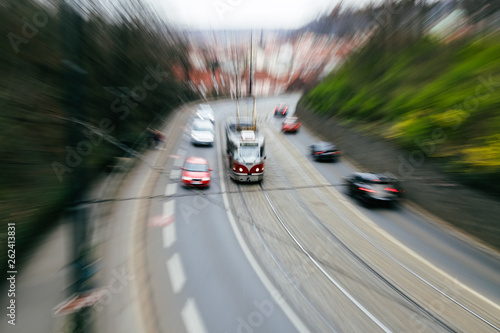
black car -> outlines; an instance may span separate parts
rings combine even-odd
[[[382,173],[354,173],[346,178],[349,196],[350,195],[368,204],[381,204],[385,203],[390,204],[397,202],[402,196],[404,192],[399,181],[390,175]]]
[[[318,142],[313,144],[309,146],[311,155],[316,161],[337,161],[340,156],[341,152],[333,143],[329,142]]]
[[[277,106],[276,106],[274,110],[274,116],[277,117],[275,116],[285,117],[288,113],[288,106],[286,105],[281,104]]]

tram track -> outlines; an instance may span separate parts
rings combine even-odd
[[[236,184],[238,196],[243,206],[246,218],[250,223],[251,229],[281,272],[314,312],[332,332],[339,332],[344,330],[330,320],[323,310],[311,300],[306,290],[294,279],[284,263],[280,260],[279,256],[266,239],[267,231],[261,232],[263,226],[259,225],[248,207],[255,205],[244,196],[258,192],[264,197],[267,204],[287,236],[292,240],[294,245],[310,263],[338,289],[384,332],[392,332],[386,325],[368,310],[337,281],[329,271],[331,267],[326,267],[307,247],[307,242],[301,240],[289,225],[287,218],[280,213],[280,205],[274,202],[269,194],[273,192],[282,192],[293,196],[317,227],[321,229],[328,238],[362,266],[374,277],[385,285],[407,303],[407,307],[412,308],[428,320],[433,322],[444,331],[451,332],[456,332],[460,331],[431,311],[375,269],[375,267],[360,256],[330,230],[312,210],[299,192],[305,189],[314,191],[328,209],[347,224],[353,230],[381,253],[427,285],[436,292],[495,330],[500,331],[497,326],[441,290],[420,276],[380,246],[354,224],[334,205],[328,199],[322,191],[331,191],[334,185],[330,184],[320,183],[313,181],[296,161],[288,156],[287,167],[292,167],[295,171],[291,174],[300,176],[300,181],[296,178],[292,180],[289,176],[289,170],[284,170],[275,158],[268,159],[266,177],[269,177],[269,166],[272,160],[286,184],[281,183],[277,186],[265,186],[261,184],[254,186]],[[273,157],[268,148],[268,156]],[[228,188],[228,193],[237,192],[232,191]],[[270,140],[275,143],[280,140]],[[269,181],[264,181],[265,185]]]
[[[393,332],[388,327],[356,299],[329,271],[315,256],[291,229],[268,194],[261,184],[259,184],[260,191],[283,229],[309,261],[348,299],[360,310],[383,332]],[[246,200],[241,189],[242,184],[237,184],[239,196],[251,222],[253,230],[266,249],[266,250],[281,271],[294,286],[308,304],[323,320],[333,332],[339,332],[338,326],[331,322],[318,306],[312,303],[305,291],[289,276],[292,276],[279,260],[277,255],[268,244],[251,214]],[[332,240],[333,240],[374,275],[378,279],[382,281],[402,297],[413,306],[440,325],[446,332],[457,332],[439,319],[424,309],[381,275],[376,270],[354,253],[351,249],[328,230],[324,230]],[[308,213],[321,224],[315,215],[304,203],[295,189],[290,190]],[[252,190],[244,192],[254,192]]]
[[[293,278],[291,273],[286,269],[285,265],[281,262],[276,254],[272,249],[261,232],[258,226],[249,209],[246,201],[243,195],[240,184],[237,184],[238,194],[243,204],[243,207],[247,215],[246,215],[251,224],[252,229],[274,262],[280,270],[290,283],[301,296],[308,304],[310,307],[322,320],[330,329],[331,332],[341,332],[335,324],[329,322],[327,318],[323,312],[310,301],[305,292],[300,286]]]
[[[449,332],[456,332],[457,330],[434,314],[386,278],[367,262],[358,255],[333,233],[315,214],[297,191],[300,188],[309,188],[316,192],[323,202],[333,212],[346,223],[358,234],[370,243],[385,256],[396,263],[411,274],[423,282],[438,293],[488,326],[496,331],[500,331],[499,327],[444,292],[422,277],[393,256],[372,240],[358,228],[336,207],[326,197],[319,189],[328,187],[323,184],[318,186],[309,178],[307,174],[297,162],[288,155],[286,155],[290,164],[296,171],[293,175],[298,175],[310,185],[295,187],[278,162],[276,165],[280,170],[282,175],[284,175],[292,194],[311,218],[335,243],[339,245],[377,278],[393,290],[423,314],[437,323],[445,330]],[[299,242],[297,238],[287,226],[286,222],[279,214],[276,208],[261,183],[260,187],[265,198],[280,223],[284,229],[302,251],[329,280],[337,286],[335,280],[307,250],[304,245]],[[383,325],[379,325],[379,322],[368,313],[365,313],[376,323],[385,330]],[[346,294],[354,303],[356,301]],[[272,140],[274,143],[278,140]]]
[[[385,332],[392,332],[379,319],[368,310],[339,283],[314,257],[297,238],[286,225],[286,221],[280,216],[266,192],[262,189],[265,198],[282,226],[300,249],[324,276],[331,282],[352,302],[379,327]],[[326,228],[324,228],[330,237],[362,265],[376,277],[423,313],[430,317],[448,332],[456,332],[455,330],[421,306],[379,273],[371,266],[354,252],[344,243]],[[307,206],[303,206],[320,225],[324,227],[322,223]]]

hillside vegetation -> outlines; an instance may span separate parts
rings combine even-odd
[[[408,46],[396,45],[380,45],[375,38],[360,51],[354,55],[339,69],[332,73],[313,89],[306,93],[299,104],[318,113],[334,117],[357,128],[385,138],[410,151],[410,163],[417,167],[427,159],[440,162],[443,169],[462,181],[497,195],[500,193],[500,56],[500,35],[495,34],[485,37],[446,43],[426,37]]]

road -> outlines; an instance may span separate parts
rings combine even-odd
[[[259,126],[266,136],[268,157],[264,185],[240,185],[230,182],[221,164],[223,157],[223,134],[220,125],[226,117],[234,112],[235,102],[229,101],[212,103],[219,129],[217,143],[212,147],[194,147],[189,143],[188,123],[175,141],[152,193],[147,194],[151,199],[147,214],[146,249],[146,267],[157,328],[163,332],[275,332],[316,331],[427,331],[498,331],[500,312],[500,263],[496,257],[491,256],[429,220],[426,216],[404,205],[396,209],[367,209],[345,195],[341,178],[358,169],[344,157],[339,163],[314,163],[308,156],[307,146],[318,139],[312,132],[304,128],[296,135],[279,134],[280,119],[273,119],[271,113],[277,103],[288,103],[292,114],[299,95],[287,95],[282,97],[258,99]],[[206,158],[213,169],[212,186],[206,190],[186,189],[179,186],[179,168],[186,156],[200,156]],[[251,109],[251,104],[241,102],[241,110]]]
[[[95,198],[100,199],[92,212],[94,242],[104,261],[94,285],[108,289],[109,295],[93,308],[86,324],[89,331],[104,332],[381,332],[498,332],[500,324],[500,263],[498,256],[487,252],[413,207],[405,204],[396,209],[367,209],[343,193],[342,178],[358,168],[345,156],[337,163],[315,163],[308,155],[307,146],[318,139],[314,132],[304,127],[298,134],[283,135],[279,130],[282,119],[272,117],[271,113],[277,103],[288,103],[292,115],[298,94],[258,99],[259,127],[266,137],[266,175],[262,185],[233,183],[222,166],[224,145],[221,125],[224,118],[234,113],[234,101],[211,102],[217,118],[218,139],[214,147],[193,147],[189,142],[188,128],[194,106],[185,106],[167,123],[168,145],[159,150],[147,152],[129,173],[113,186],[106,181],[95,189]],[[15,331],[63,332],[72,325],[69,316],[52,317],[52,308],[66,298],[68,256],[67,226],[62,224],[43,243],[20,274],[16,284],[16,302],[19,301],[18,322],[14,328],[5,321],[0,327]],[[203,156],[214,170],[212,187],[207,190],[196,190],[179,187],[180,166],[184,158],[192,155]],[[242,101],[240,105],[243,115],[252,105]],[[7,304],[5,293],[1,304]]]
[[[160,330],[164,332],[249,332],[254,329],[260,332],[297,332],[294,322],[301,327],[300,320],[280,297],[279,293],[265,277],[256,264],[249,261],[236,236],[223,201],[220,174],[221,168],[217,152],[221,149],[219,140],[211,147],[196,147],[190,144],[188,128],[186,126],[176,148],[168,158],[164,174],[157,183],[153,195],[159,197],[151,203],[147,242],[148,264],[152,288],[155,292],[154,299]],[[186,189],[179,185],[180,167],[186,156],[198,156],[207,159],[211,168],[215,170],[212,174],[212,183],[209,189]],[[214,107],[215,111],[220,116],[234,108],[234,103],[230,102]],[[292,320],[287,316],[293,316]]]
[[[439,267],[447,273],[482,294],[487,295],[495,304],[500,304],[500,290],[499,286],[500,266],[497,256],[492,256],[481,248],[466,242],[458,233],[439,225],[428,216],[407,206],[400,206],[395,209],[379,208],[365,208],[355,200],[346,195],[345,199],[356,205],[361,212],[403,244],[414,251],[437,267]],[[315,168],[333,185],[338,186],[339,190],[343,192],[343,178],[356,171],[381,171],[379,170],[361,170],[354,165],[347,158],[342,158],[339,163],[314,163]],[[287,139],[305,156],[309,155],[308,147],[309,143],[320,141],[318,137],[307,128],[303,128],[297,135],[287,135]],[[292,98],[290,111],[291,115],[295,110],[295,99]],[[281,120],[273,119],[273,123],[278,129],[281,124]]]

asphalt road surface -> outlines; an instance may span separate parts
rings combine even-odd
[[[166,170],[156,186],[154,195],[165,195],[153,201],[150,208],[150,226],[147,233],[148,264],[152,287],[155,292],[154,300],[160,327],[162,332],[294,332],[303,327],[300,319],[289,307],[269,281],[262,281],[263,274],[255,264],[251,264],[239,243],[225,209],[221,191],[220,166],[217,151],[221,149],[218,141],[211,147],[198,147],[191,145],[189,137],[189,123],[178,141],[178,146],[167,161]],[[210,189],[197,189],[185,188],[180,185],[180,167],[187,156],[196,156],[205,158],[213,169]],[[223,114],[229,113],[234,107],[234,102],[213,105],[217,122]]]
[[[163,332],[284,332],[307,331],[460,331],[465,330],[498,331],[500,314],[500,263],[498,258],[465,241],[433,221],[427,216],[404,204],[396,208],[366,208],[345,194],[342,178],[358,169],[343,156],[338,163],[315,163],[308,155],[308,145],[319,140],[310,129],[302,128],[296,135],[279,133],[282,118],[272,118],[274,106],[281,103],[289,103],[291,116],[300,95],[286,95],[279,97],[258,99],[259,126],[266,136],[268,156],[264,185],[240,185],[230,181],[222,163],[225,145],[221,124],[226,117],[234,115],[235,101],[224,101],[212,103],[216,118],[218,138],[213,147],[195,147],[189,143],[189,122],[180,136],[175,138],[175,146],[151,195],[146,238],[147,275],[152,291],[152,302],[159,328]],[[207,159],[213,170],[211,188],[204,190],[182,188],[179,184],[180,167],[187,156],[199,156]],[[252,108],[251,102],[241,101],[240,110],[243,115]],[[335,194],[337,199],[324,202],[314,198],[327,198]],[[446,278],[453,282],[455,288],[446,290]],[[327,209],[339,216],[331,221]]]

